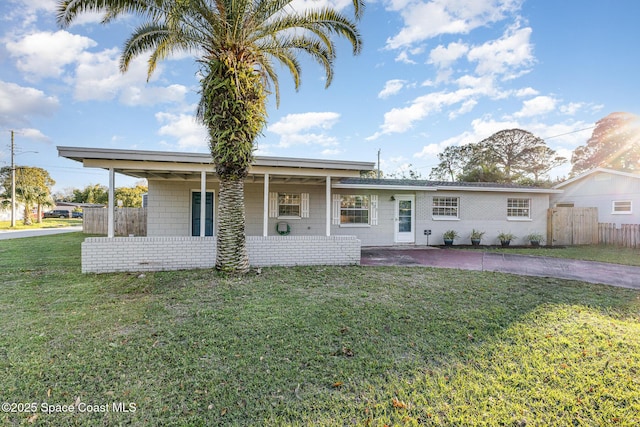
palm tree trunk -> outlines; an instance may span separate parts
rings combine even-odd
[[[245,225],[244,180],[240,178],[236,179],[224,177],[220,177],[217,241],[216,260],[216,269],[236,273],[246,273],[249,269],[249,262],[246,248]]]

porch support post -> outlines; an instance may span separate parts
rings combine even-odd
[[[201,171],[201,195],[200,202],[201,200],[200,207],[200,237],[205,237],[206,223],[206,171]]]
[[[269,173],[264,173],[263,200],[263,237],[268,237],[268,222],[269,200]]]
[[[109,177],[108,200],[108,227],[107,238],[113,238],[115,234],[115,175],[115,171],[112,166],[109,170]]]
[[[330,231],[331,223],[331,177],[327,175],[326,180],[325,198],[326,206],[326,235],[327,237],[331,235]]]

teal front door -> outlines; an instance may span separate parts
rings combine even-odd
[[[201,212],[201,192],[192,192],[192,205],[191,209],[192,223],[192,236],[200,236]],[[205,228],[205,236],[213,236],[214,224],[213,218],[214,208],[214,201],[213,192],[206,192],[206,204],[205,211],[206,209]]]

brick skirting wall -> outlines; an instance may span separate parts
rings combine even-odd
[[[215,267],[216,237],[118,237],[112,238],[96,237],[86,239],[82,244],[82,273],[89,273],[163,271],[208,268]],[[250,264],[255,267],[272,266],[317,265],[349,265],[360,264],[361,242],[354,236],[271,236],[265,237],[247,236],[247,248]]]

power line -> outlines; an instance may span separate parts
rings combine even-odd
[[[572,131],[561,134],[556,135],[548,137],[542,138],[546,140],[558,137],[572,134],[580,132],[587,130],[593,129],[597,126],[594,125],[594,126],[589,127]]]

